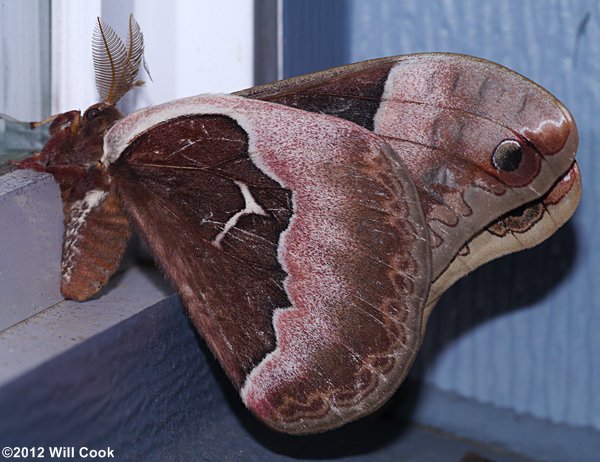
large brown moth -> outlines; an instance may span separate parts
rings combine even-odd
[[[93,40],[97,84],[102,101],[84,112],[72,111],[53,117],[50,139],[42,151],[19,165],[52,174],[61,187],[65,218],[61,288],[65,297],[83,301],[97,294],[118,267],[133,225],[147,242],[161,268],[176,287],[191,318],[249,408],[261,420],[273,429],[297,435],[327,431],[375,411],[391,396],[404,379],[421,344],[429,314],[441,294],[460,277],[493,258],[531,246],[549,237],[574,213],[580,194],[580,176],[574,160],[578,132],[569,111],[544,89],[501,65],[468,56],[438,53],[401,56],[358,63],[242,91],[234,95],[201,95],[147,108],[123,118],[114,105],[133,85],[142,60],[143,40],[138,25],[131,18],[129,43],[126,47],[100,19]]]

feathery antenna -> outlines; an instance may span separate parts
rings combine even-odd
[[[114,104],[136,84],[136,77],[142,64],[144,47],[143,42],[143,35],[135,19],[130,14],[129,27],[129,37],[127,47],[110,26],[98,17],[92,39],[92,48],[96,84],[101,100],[109,104]]]

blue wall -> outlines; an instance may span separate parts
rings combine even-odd
[[[551,239],[538,248],[491,263],[457,284],[443,299],[432,317],[428,334],[413,375],[439,388],[470,398],[559,423],[600,429],[600,294],[600,218],[597,211],[600,200],[600,183],[594,180],[600,172],[600,164],[592,159],[600,149],[600,2],[595,0],[512,0],[508,1],[394,0],[287,1],[284,5],[285,48],[283,65],[287,77],[342,64],[383,56],[428,51],[447,51],[471,54],[501,63],[540,83],[565,103],[575,115],[580,131],[579,160],[585,189],[580,207],[573,220]]]

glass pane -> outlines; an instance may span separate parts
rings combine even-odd
[[[0,118],[0,164],[7,160],[23,157],[32,151],[39,150],[43,145],[46,129],[38,130],[29,130],[28,125],[15,122],[11,118],[28,121],[41,119],[48,116],[50,111],[50,0],[24,0],[19,2],[11,1],[0,1],[0,63],[2,67],[0,74],[0,113],[10,116]]]

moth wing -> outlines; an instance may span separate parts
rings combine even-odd
[[[414,186],[397,154],[378,137],[348,121],[259,101],[234,97],[198,96],[146,109],[117,122],[106,136],[104,157],[115,189],[160,264],[178,290],[194,324],[209,345],[251,411],[271,427],[289,433],[313,433],[334,428],[369,413],[383,404],[402,382],[419,347],[422,310],[430,285],[430,256],[425,222]]]
[[[416,185],[430,231],[434,279],[441,275],[464,245],[495,219],[536,199],[546,192],[573,163],[578,138],[576,125],[568,110],[546,90],[509,69],[491,62],[467,56],[443,53],[429,53],[378,59],[341,67],[248,89],[238,95],[270,101],[309,111],[330,114],[350,120],[384,137],[406,164]],[[505,141],[515,142],[514,163],[504,166],[494,158],[496,149]]]
[[[485,227],[480,233],[475,235],[458,253],[447,269],[432,284],[424,313],[423,330],[433,309],[444,292],[458,280],[473,270],[498,257],[534,247],[550,237],[573,216],[581,197],[581,175],[576,161],[565,175],[541,198],[519,209],[509,212]]]

